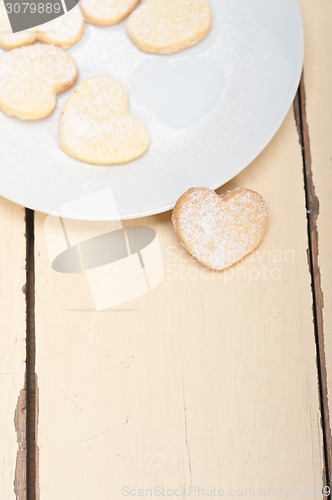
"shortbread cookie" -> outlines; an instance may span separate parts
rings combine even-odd
[[[54,110],[56,103],[56,96],[70,88],[75,82],[77,78],[77,69],[73,58],[60,48],[50,45],[37,44],[29,46],[25,46],[15,49],[0,56],[0,109],[9,115],[13,115],[22,119],[32,120],[46,117]]]
[[[81,0],[80,5],[85,18],[89,23],[100,26],[105,26],[117,24],[128,16],[139,2],[139,0]]]
[[[211,25],[211,15],[208,0],[144,0],[139,8],[131,14],[127,26],[128,33],[133,42],[143,51],[152,53],[163,54],[169,54],[181,51],[198,43],[206,36],[210,29]]]
[[[80,8],[77,6],[64,15],[37,27],[17,33],[12,33],[8,17],[3,2],[0,2],[0,46],[8,50],[19,47],[23,45],[29,45],[34,43],[38,40],[42,42],[55,45],[60,47],[66,49],[74,44],[82,37],[84,30],[84,19]]]
[[[84,162],[103,165],[128,162],[142,155],[148,147],[149,141],[149,135],[147,129],[136,119],[128,113],[127,93],[124,87],[120,82],[109,76],[95,76],[81,83],[71,94],[67,100],[60,118],[59,135],[59,145],[68,155]]]
[[[267,206],[262,196],[254,191],[241,188],[231,191],[219,196],[214,191],[204,188],[192,188],[182,195],[176,204],[172,216],[172,221],[179,240],[183,247],[200,262],[204,265],[214,270],[222,270],[239,261],[258,246],[264,234],[268,218]]]

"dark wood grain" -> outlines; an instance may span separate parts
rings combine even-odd
[[[331,487],[332,457],[332,439],[331,435],[326,366],[324,335],[324,326],[323,315],[324,299],[321,284],[321,275],[319,265],[319,252],[317,220],[319,213],[319,201],[316,195],[313,179],[309,129],[306,116],[306,101],[304,81],[303,76],[302,77],[297,95],[294,101],[294,112],[302,150],[304,181],[307,214],[308,234],[308,263],[311,275],[311,282],[313,301],[313,319],[315,330],[315,334],[320,405],[321,413],[321,422],[324,444],[324,456],[325,466],[324,477],[325,485]]]
[[[28,450],[27,455],[27,471],[28,479],[27,483],[28,495],[28,500],[37,500],[40,495],[37,495],[38,487],[38,462],[38,457],[36,437],[37,433],[37,427],[38,413],[37,409],[38,405],[37,377],[35,371],[35,289],[34,242],[34,212],[26,208],[26,259],[27,281],[26,288],[27,326],[27,392],[28,396],[27,409],[27,445]]]

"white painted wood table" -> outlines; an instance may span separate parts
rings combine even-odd
[[[332,30],[332,3],[328,0],[300,0],[305,25],[306,47],[304,74],[293,106],[281,128],[264,152],[242,173],[217,192],[241,186],[261,192],[269,204],[270,221],[263,243],[251,257],[223,273],[209,272],[193,261],[178,244],[170,223],[170,213],[123,223],[156,229],[161,249],[165,275],[161,284],[143,296],[108,310],[96,312],[85,273],[58,273],[50,266],[44,230],[45,215],[31,212],[2,199],[0,203],[1,242],[0,277],[0,500],[114,500],[141,495],[189,498],[232,496],[326,498],[331,479],[331,424],[328,399],[332,391],[332,196]]]

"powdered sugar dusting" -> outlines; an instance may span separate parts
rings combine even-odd
[[[84,30],[84,19],[80,8],[77,6],[64,15],[44,24],[38,28],[39,33],[38,38],[42,42],[56,45],[66,49],[77,42],[82,37]]]
[[[141,6],[130,16],[128,23],[128,33],[136,45],[141,49],[147,52],[154,52],[164,54],[169,54],[183,50],[194,45],[203,39],[209,31],[211,24],[211,15],[208,2],[207,0],[145,0]]]
[[[55,96],[71,87],[77,79],[77,69],[73,58],[60,48],[50,45],[36,44],[31,46],[24,46],[6,53],[0,57],[0,108],[8,114],[24,119],[36,119],[45,117],[54,109],[56,101]]]
[[[187,116],[188,125],[178,128],[166,124],[152,107],[138,101],[132,76],[146,61],[161,60],[138,50],[126,34],[125,23],[100,29],[87,23],[85,27],[86,32],[81,41],[68,49],[79,67],[79,83],[94,75],[109,74],[121,81],[128,90],[131,113],[146,125],[152,138],[147,152],[135,161],[110,168],[84,164],[66,155],[57,145],[57,134],[60,115],[69,93],[58,96],[56,109],[48,118],[28,123],[9,117],[0,111],[0,131],[4,138],[2,146],[3,170],[1,185],[2,194],[41,211],[57,211],[58,207],[72,199],[110,187],[116,199],[118,212],[114,214],[107,206],[100,206],[98,216],[104,220],[120,214],[122,218],[145,215],[170,209],[183,192],[193,186],[219,187],[250,162],[268,142],[290,104],[290,89],[294,87],[302,44],[290,44],[289,40],[300,40],[298,14],[294,18],[295,0],[264,2],[260,0],[209,0],[212,14],[212,27],[207,37],[193,48],[161,59],[166,64],[178,67],[183,76],[182,90],[191,82],[186,66],[187,61],[199,62],[202,57],[221,65],[223,73],[222,95],[214,95],[213,107],[192,124]],[[164,104],[176,113],[180,113],[164,83],[160,81]],[[148,67],[142,73],[142,85],[156,79]],[[89,209],[87,204],[84,211],[67,212],[68,217],[88,217]],[[90,216],[97,218],[96,206],[91,206]],[[205,92],[210,93],[211,89],[208,84]],[[271,101],[271,88],[275,97]]]
[[[80,5],[87,21],[97,25],[108,25],[115,24],[123,20],[135,7],[138,4],[139,0],[81,0]]]
[[[73,157],[89,163],[102,164],[110,164],[127,162],[143,154],[149,143],[149,135],[147,130],[141,123],[128,113],[127,95],[126,90],[120,82],[110,76],[96,76],[85,81],[75,89],[68,99],[60,119],[59,136],[59,144],[66,153]]]
[[[218,197],[214,191],[204,188],[195,188],[186,192],[178,201],[173,212],[172,220],[181,243],[195,258],[205,265],[216,270],[222,270],[237,262],[257,247],[261,240],[265,230],[268,215],[266,203],[261,195],[253,191],[240,188]]]
[[[12,33],[7,13],[3,2],[0,2],[0,46],[8,50],[14,48],[34,43],[38,40],[47,43],[56,45],[66,49],[78,41],[81,37],[84,31],[84,19],[81,11],[78,5],[67,13],[53,20],[36,27],[32,28],[16,33]]]

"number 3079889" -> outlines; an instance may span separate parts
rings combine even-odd
[[[15,2],[17,3],[6,3],[5,6],[8,14],[14,13],[15,14],[23,13],[32,14],[38,13],[41,14],[46,13],[50,14],[53,13],[57,14],[61,12],[61,4],[59,3],[42,2],[38,3],[23,2],[21,3]]]

